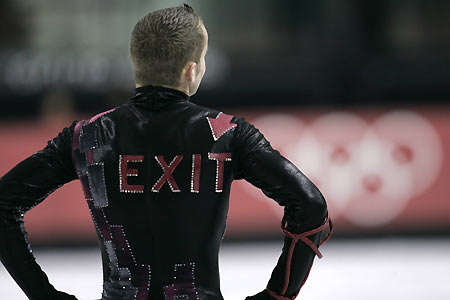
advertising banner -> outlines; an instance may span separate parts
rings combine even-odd
[[[450,107],[437,108],[401,109],[372,108],[348,110],[305,110],[298,108],[251,110],[224,110],[225,113],[244,117],[264,134],[274,148],[291,161],[318,186],[326,199],[337,235],[363,235],[393,233],[409,234],[450,233]],[[76,242],[94,241],[96,236],[87,205],[84,200],[79,181],[74,181],[57,190],[42,203],[25,215],[26,227],[32,240],[44,243],[53,241]],[[280,226],[283,210],[275,201],[266,197],[261,191],[244,180],[233,181],[225,238],[254,238],[273,237],[281,234]],[[45,146],[64,126],[68,126],[72,120],[65,123],[21,122],[0,122],[0,176],[4,174],[17,163]]]

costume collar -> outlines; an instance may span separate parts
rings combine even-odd
[[[184,100],[189,101],[190,97],[185,93],[178,90],[161,86],[146,85],[146,86],[139,87],[135,89],[135,93],[136,93],[134,98],[144,96],[149,99],[153,99],[154,98],[163,100]]]
[[[135,89],[136,93],[134,97],[131,100],[132,103],[138,104],[138,103],[150,106],[150,110],[156,111],[161,109],[172,103],[179,102],[189,101],[190,97],[186,94],[178,90],[161,86],[157,86],[147,85]]]

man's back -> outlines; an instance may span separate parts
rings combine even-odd
[[[150,287],[151,299],[163,299],[163,292],[193,297],[198,293],[209,294],[201,299],[221,299],[218,271],[218,252],[224,232],[228,208],[228,201],[232,176],[232,129],[237,126],[219,112],[192,104],[186,95],[175,90],[158,87],[144,87],[137,89],[137,95],[130,102],[91,120],[79,122],[75,128],[73,152],[79,176],[100,238],[105,266],[105,300],[110,295],[125,295],[137,293],[138,297],[149,294],[146,288]],[[195,286],[186,285],[195,281]]]

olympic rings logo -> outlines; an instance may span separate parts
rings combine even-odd
[[[443,153],[440,138],[428,120],[414,112],[401,110],[388,112],[373,120],[367,120],[355,114],[344,112],[334,112],[323,115],[307,124],[297,117],[289,114],[267,114],[251,121],[266,137],[277,150],[292,162],[318,186],[326,198],[333,215],[343,217],[355,225],[363,227],[376,227],[394,220],[405,208],[412,197],[421,195],[430,187],[437,177],[441,168]],[[257,198],[267,200],[259,190],[247,183],[241,183],[250,194],[259,193]],[[280,216],[284,212],[274,201],[269,201]]]

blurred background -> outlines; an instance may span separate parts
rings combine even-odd
[[[243,116],[261,130],[274,147],[298,166],[321,190],[326,197],[335,227],[334,238],[323,247],[324,259],[316,264],[304,288],[303,299],[333,298],[338,299],[391,299],[395,297],[449,299],[450,263],[450,183],[450,2],[446,0],[380,0],[376,1],[332,0],[305,1],[301,0],[187,1],[202,17],[209,33],[206,76],[198,92],[190,101],[238,116]],[[84,119],[128,101],[133,96],[134,86],[128,56],[129,36],[137,20],[152,10],[182,4],[178,1],[158,0],[109,1],[1,0],[0,8],[0,177],[22,160],[41,148],[74,120]],[[101,265],[94,228],[78,182],[72,182],[58,190],[26,215],[26,227],[37,257],[57,285],[85,299],[99,298],[101,290]],[[221,254],[222,286],[225,300],[241,299],[264,288],[280,253],[283,237],[279,226],[284,209],[246,182],[234,181],[232,188],[227,229]],[[0,283],[0,299],[26,299],[1,266]],[[78,287],[70,284],[76,274]]]

